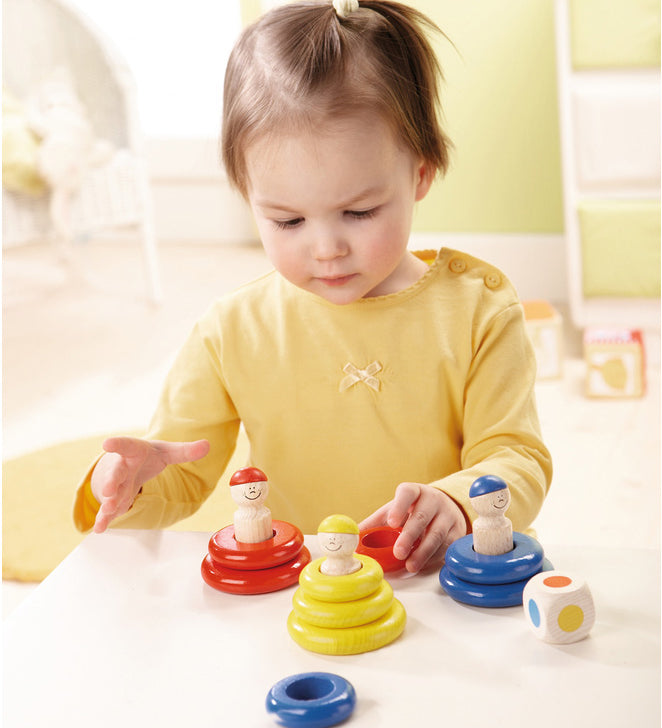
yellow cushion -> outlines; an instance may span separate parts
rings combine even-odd
[[[578,210],[582,251],[583,289],[585,297],[660,297],[660,202],[650,200],[632,200],[628,201],[586,201],[580,204]]]
[[[62,443],[2,462],[2,578],[23,581],[41,581],[86,537],[74,528],[71,512],[76,485],[89,466],[100,453],[104,436],[93,436]],[[236,450],[215,491],[194,515],[172,526],[172,530],[201,531],[211,533],[231,523],[236,506],[230,496],[229,479],[235,470],[247,464],[249,448],[247,439],[242,429],[239,434]],[[140,436],[142,432],[126,433]]]

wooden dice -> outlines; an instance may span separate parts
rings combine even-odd
[[[526,620],[535,635],[541,640],[556,644],[566,644],[579,641],[588,635],[595,621],[595,610],[591,593],[584,579],[562,571],[545,571],[536,575],[529,580],[523,591],[523,608]]]

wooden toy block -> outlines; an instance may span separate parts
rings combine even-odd
[[[302,569],[310,562],[311,556],[304,544],[303,533],[295,526],[286,522],[272,519],[270,510],[263,505],[268,491],[267,476],[257,468],[250,467],[238,470],[231,478],[230,483],[232,497],[239,506],[234,515],[233,523],[213,534],[209,541],[208,552],[201,565],[202,577],[207,584],[218,590],[236,594],[255,594],[271,592],[296,584]]]
[[[511,501],[506,482],[497,476],[487,475],[474,480],[469,492],[472,504],[480,516],[473,522],[473,533],[456,540],[447,549],[444,566],[439,573],[439,580],[446,593],[457,601],[476,606],[489,607],[501,607],[521,605],[523,591],[529,579],[541,571],[553,569],[551,563],[546,559],[541,545],[534,539],[524,534],[512,531],[512,523],[503,514]]]
[[[551,304],[543,300],[522,301],[525,318],[526,327],[535,352],[537,363],[537,378],[542,380],[562,377],[563,363],[563,321],[561,316]]]
[[[333,515],[322,522],[318,536],[322,550],[325,555],[311,562],[301,571],[298,588],[293,597],[293,609],[288,618],[288,632],[299,645],[311,651],[324,654],[356,654],[377,649],[395,640],[403,632],[406,622],[406,613],[400,602],[394,598],[392,589],[383,578],[383,571],[378,562],[366,555],[354,553],[338,555],[341,548],[345,549],[349,543],[357,544],[359,536],[358,525],[346,516]],[[334,534],[355,537],[350,541],[330,537]]]
[[[591,593],[584,579],[562,571],[548,571],[535,575],[527,584],[523,593],[523,607],[526,620],[536,636],[543,641],[556,644],[566,644],[578,641],[587,636],[595,622],[595,609]]]
[[[599,329],[591,328],[585,330],[583,343],[586,366],[586,396],[593,397],[617,398],[624,397],[641,397],[645,391],[645,354],[642,333],[638,330],[616,329]]]
[[[355,709],[356,695],[353,685],[337,674],[322,672],[308,672],[289,676],[275,683],[269,691],[266,700],[267,712],[272,715],[278,724],[290,728],[325,728],[336,725],[347,719]]]

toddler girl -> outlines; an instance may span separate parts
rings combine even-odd
[[[74,513],[78,528],[102,531],[109,525],[162,528],[193,513],[214,488],[232,454],[241,422],[250,442],[250,461],[268,475],[272,516],[314,534],[325,516],[343,512],[367,527],[383,524],[404,527],[393,551],[413,572],[440,562],[449,543],[466,534],[475,515],[469,499],[469,486],[479,475],[496,474],[508,483],[513,501],[508,514],[517,530],[526,530],[538,512],[549,486],[552,463],[541,438],[534,400],[535,361],[515,291],[503,274],[487,263],[447,248],[426,259],[407,250],[414,207],[448,166],[449,142],[439,125],[437,62],[425,34],[435,26],[417,10],[388,0],[321,0],[288,4],[271,11],[243,32],[229,60],[224,91],[222,154],[229,179],[250,203],[267,256],[276,270],[216,301],[195,327],[170,372],[146,440],[113,437],[104,443],[105,453],[79,489]]]

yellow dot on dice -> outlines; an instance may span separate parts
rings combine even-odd
[[[569,633],[577,630],[582,624],[584,620],[584,614],[582,609],[577,605],[570,605],[563,608],[558,615],[558,626],[564,631]]]

